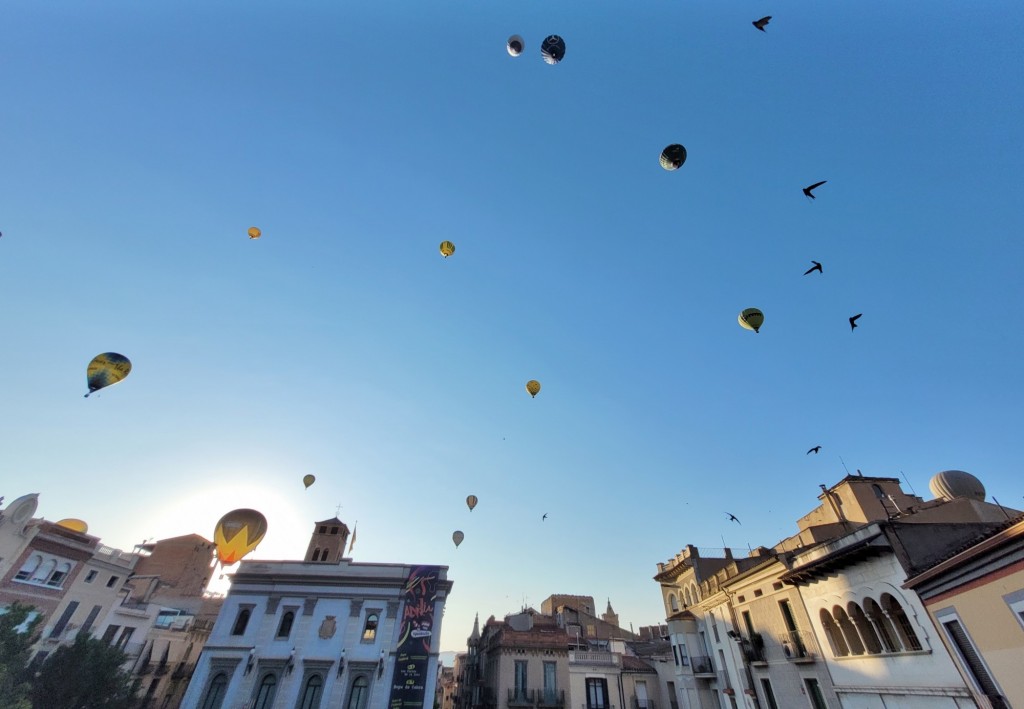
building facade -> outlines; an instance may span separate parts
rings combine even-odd
[[[232,577],[232,585],[195,670],[184,699],[183,706],[216,709],[244,706],[252,709],[342,707],[349,709],[384,709],[394,700],[432,703],[435,695],[442,611],[453,582],[447,579],[447,567],[354,562],[341,556],[348,528],[337,518],[316,523],[304,561],[242,561]]]

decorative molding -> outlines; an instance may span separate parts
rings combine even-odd
[[[350,607],[349,618],[360,617],[363,604],[363,599],[353,599],[350,603]]]
[[[316,604],[317,604],[318,598],[314,596],[305,598],[303,604],[303,616],[309,616],[313,615]]]

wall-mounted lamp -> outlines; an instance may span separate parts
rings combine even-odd
[[[253,667],[254,663],[255,651],[255,647],[252,647],[249,652],[246,667],[243,675],[248,675],[251,671]]]
[[[285,670],[286,671],[286,675],[290,675],[293,669],[294,665],[294,660],[297,648],[293,647],[288,658]]]
[[[345,656],[346,650],[343,648],[339,659],[338,676],[341,676],[344,670],[345,664]]]
[[[378,665],[378,679],[382,676],[384,668],[385,658],[385,652],[382,648],[380,655]]]

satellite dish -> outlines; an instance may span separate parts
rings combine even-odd
[[[38,493],[32,493],[18,498],[11,502],[5,509],[2,517],[0,517],[0,525],[9,519],[17,526],[21,526],[27,523],[33,516],[38,506]]]

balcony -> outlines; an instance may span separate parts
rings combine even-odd
[[[507,688],[507,699],[509,707],[534,707],[536,692],[532,690],[520,688]]]
[[[749,639],[745,638],[740,639],[741,649],[744,657],[747,662],[754,665],[763,665],[767,663],[764,647],[764,641],[762,636],[758,633],[754,633]]]
[[[713,664],[710,657],[704,656],[690,656],[690,663],[693,674],[697,676],[715,677],[715,672]]]
[[[570,664],[582,664],[612,666],[621,666],[621,656],[619,653],[586,651],[569,651],[569,660]]]
[[[780,638],[783,651],[787,659],[792,662],[798,664],[814,663],[818,655],[818,649],[816,641],[812,633],[804,630],[794,630],[787,633]]]
[[[560,691],[552,690],[542,690],[538,692],[538,700],[537,707],[556,708],[561,709],[565,707],[565,694],[564,690]]]
[[[656,704],[653,700],[645,698],[646,699],[638,699],[635,695],[631,697],[630,705],[632,709],[657,709]]]

